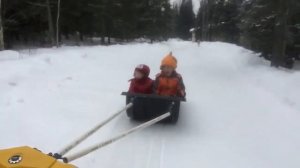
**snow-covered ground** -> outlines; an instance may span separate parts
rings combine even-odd
[[[167,42],[152,44],[137,44],[85,47],[64,47],[57,49],[40,49],[28,51],[24,50],[19,52],[9,51],[0,52],[0,148],[6,148],[27,145],[38,148],[45,152],[56,152],[98,122],[102,120],[125,105],[125,98],[119,95],[122,91],[126,91],[135,65],[142,63],[148,64],[151,68],[151,78],[158,72],[161,58],[171,50],[179,61],[178,70],[183,76],[187,89],[187,102],[182,104],[179,122],[175,125],[169,125],[157,124],[133,135],[75,161],[73,164],[83,168],[97,168],[101,167],[118,168],[196,168],[200,167],[207,168],[300,168],[300,87],[300,72],[270,68],[267,63],[249,51],[235,45],[217,42],[204,42],[199,45],[189,42],[171,40]],[[130,120],[123,114],[79,146],[75,151],[104,140],[109,137],[140,124]]]

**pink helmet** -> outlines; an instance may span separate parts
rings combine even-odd
[[[136,66],[135,70],[136,70],[143,73],[145,76],[146,77],[148,77],[150,73],[150,69],[147,65],[143,64],[139,64],[141,65]]]

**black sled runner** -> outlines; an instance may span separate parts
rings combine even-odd
[[[152,119],[165,113],[169,111],[171,114],[171,116],[163,120],[163,122],[170,123],[175,123],[178,121],[180,109],[180,105],[181,101],[186,101],[186,99],[181,97],[175,97],[163,96],[152,94],[139,94],[126,92],[122,92],[122,95],[126,96],[126,104],[133,103],[132,107],[128,108],[126,112],[128,117],[131,118],[135,120],[143,121],[147,120]]]

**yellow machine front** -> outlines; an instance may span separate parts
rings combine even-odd
[[[24,147],[18,147],[9,149],[1,150],[0,151],[0,168],[77,168],[71,164],[67,164],[60,162],[54,158],[35,149],[26,146]]]

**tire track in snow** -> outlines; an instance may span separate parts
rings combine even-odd
[[[108,167],[112,168],[123,167],[139,168],[143,167],[148,168],[160,168],[164,166],[164,162],[165,136],[164,132],[165,128],[165,124],[157,124],[150,127],[133,134],[126,138],[120,141],[113,145],[113,147],[109,150],[109,154],[111,159],[106,163]],[[125,130],[137,126],[143,122],[139,122],[133,121],[124,116],[122,116],[116,123],[112,128],[113,135],[116,132],[123,132],[119,130]]]
[[[165,154],[165,139],[162,139],[161,144],[162,144],[161,149],[160,157],[161,155],[160,160],[160,168],[163,168],[164,167],[164,163],[165,157],[164,158]]]
[[[147,168],[151,168],[156,167],[163,168],[164,159],[165,141],[165,133],[164,135],[165,128],[165,124],[158,124],[155,126],[159,127],[163,127],[158,130],[160,131],[156,131],[156,136],[151,139],[150,149],[149,151],[147,163]],[[153,166],[152,164],[154,164],[157,163],[157,166]],[[157,158],[154,157],[157,156]],[[155,160],[156,158],[156,162]]]

